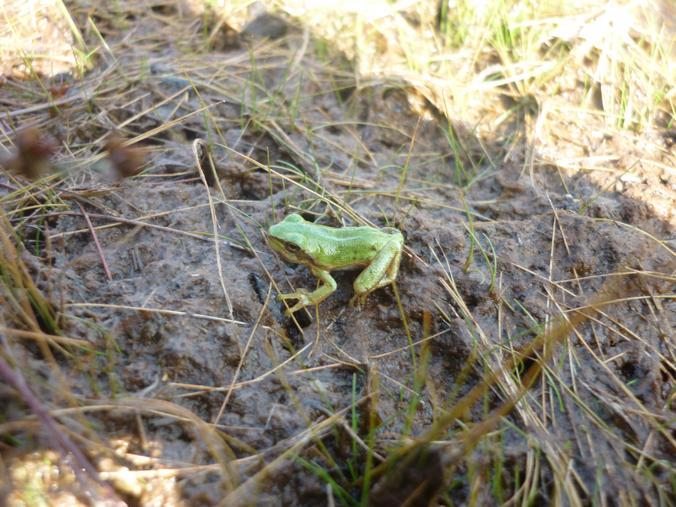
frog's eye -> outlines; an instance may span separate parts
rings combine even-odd
[[[288,243],[288,241],[285,245],[286,249],[289,251],[293,252],[297,252],[301,251],[301,248],[299,246],[292,243]]]

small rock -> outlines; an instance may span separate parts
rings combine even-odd
[[[288,23],[282,18],[276,15],[265,12],[256,17],[245,25],[242,30],[242,35],[255,40],[267,38],[274,40],[283,37],[288,32]]]

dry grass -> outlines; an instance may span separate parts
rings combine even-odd
[[[676,258],[674,250],[676,53],[673,8],[669,2],[537,2],[266,2],[280,18],[252,26],[253,6],[248,1],[148,3],[130,0],[94,10],[81,2],[23,5],[47,16],[73,49],[68,58],[27,44],[15,10],[5,12],[10,32],[2,34],[0,106],[0,245],[0,369],[3,412],[0,416],[0,493],[10,505],[40,505],[56,501],[90,502],[169,502],[184,499],[231,506],[275,503],[362,505],[672,505],[675,480],[673,418],[675,360],[673,329]],[[321,306],[286,323],[271,299],[292,284],[266,248],[260,231],[292,210],[335,223],[398,226],[407,234],[406,260],[386,311],[377,303],[345,324],[345,310]],[[208,344],[202,365],[166,365],[160,337],[163,319],[177,319],[171,331],[191,339],[237,337],[217,348],[237,350],[223,361],[226,379],[211,375]],[[214,259],[206,275],[214,298],[176,303],[170,295],[186,286],[181,278],[154,279],[140,246],[150,244],[156,254],[174,249],[184,273],[199,274],[199,255]],[[149,355],[148,370],[163,362],[163,375],[136,374],[135,353]],[[353,344],[372,335],[393,337],[375,350]],[[50,60],[71,64],[69,75],[49,76]],[[125,283],[142,273],[137,300]],[[285,37],[264,39],[259,32],[285,28]],[[270,427],[285,416],[289,422],[272,437]],[[354,328],[352,342],[339,341],[344,327]],[[626,250],[609,255],[607,248],[626,240]],[[264,408],[251,401],[256,391],[267,396]],[[35,474],[41,464],[64,472]],[[22,150],[21,134],[29,131],[32,139]]]

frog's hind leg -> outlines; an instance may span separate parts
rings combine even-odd
[[[377,254],[366,269],[360,273],[354,283],[354,295],[349,302],[352,307],[357,303],[363,304],[370,293],[379,288],[391,284],[397,278],[401,257],[401,245],[395,241],[389,241]]]
[[[397,250],[396,256],[392,260],[385,273],[383,277],[377,284],[377,285],[370,290],[369,293],[378,288],[380,288],[390,284],[396,280],[398,273],[400,264],[401,256],[401,251]]]

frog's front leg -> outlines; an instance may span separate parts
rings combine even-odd
[[[354,283],[354,289],[355,293],[350,302],[351,306],[364,304],[369,293],[379,288],[392,283],[396,278],[398,273],[401,257],[402,245],[397,241],[393,240],[385,244],[377,254],[366,269],[360,273]]]
[[[336,290],[337,286],[336,282],[331,276],[329,272],[313,268],[311,271],[314,276],[319,279],[322,283],[316,290],[309,292],[305,289],[299,289],[292,293],[280,294],[277,296],[277,300],[296,299],[299,301],[290,308],[287,309],[285,313],[289,315],[307,306],[319,304]]]

